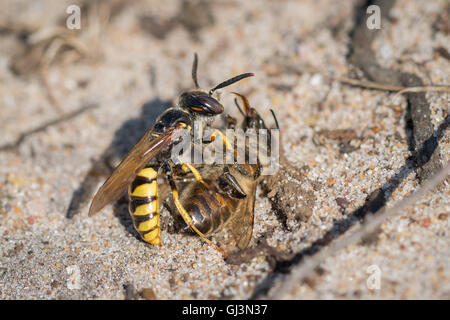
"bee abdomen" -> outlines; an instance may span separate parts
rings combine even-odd
[[[191,216],[195,226],[204,234],[208,234],[218,230],[224,225],[231,215],[230,209],[221,196],[216,192],[211,192],[202,184],[198,183],[195,192],[196,196],[186,200],[185,207]],[[188,228],[187,226],[185,232]]]
[[[159,209],[157,180],[157,171],[150,166],[139,171],[135,179],[128,188],[129,201],[129,211],[135,228],[143,240],[154,245],[161,245],[160,228]]]

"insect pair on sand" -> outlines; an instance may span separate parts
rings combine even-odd
[[[192,135],[192,126],[195,121],[200,121],[204,128],[211,128],[212,121],[224,111],[224,107],[213,95],[215,91],[254,75],[250,73],[245,73],[224,81],[207,92],[199,89],[197,78],[197,55],[195,55],[192,71],[192,76],[196,89],[181,94],[177,105],[168,109],[159,116],[153,125],[126,156],[94,196],[89,212],[90,217],[102,209],[109,203],[119,197],[128,186],[129,210],[135,228],[143,240],[154,245],[162,245],[159,212],[158,185],[157,179],[159,175],[164,175],[170,185],[174,206],[186,224],[184,230],[194,232],[215,248],[225,255],[233,250],[247,247],[251,239],[253,228],[253,216],[256,187],[261,175],[261,163],[251,164],[247,161],[241,164],[229,164],[193,165],[180,161],[175,162],[171,160],[171,149],[179,142],[182,130],[187,130]],[[240,127],[244,130],[253,129],[266,129],[264,122],[256,111],[250,107],[246,97],[236,93],[242,99],[244,111],[236,104],[245,117]],[[221,130],[214,128],[207,143],[220,136],[225,146],[230,146]],[[220,247],[205,236],[225,228],[219,241]],[[176,181],[187,181],[186,176],[193,176],[192,181],[184,184],[180,190]],[[233,128],[236,122],[233,118],[229,117],[227,128]]]

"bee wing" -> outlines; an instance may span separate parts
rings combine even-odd
[[[254,221],[254,210],[255,198],[258,181],[250,176],[241,173],[233,167],[229,167],[231,173],[236,179],[246,196],[242,199],[232,198],[225,198],[227,205],[231,211],[231,215],[228,222],[214,235],[218,243],[229,253],[241,250],[247,248],[252,238]]]
[[[254,212],[255,196],[257,183],[255,182],[246,190],[247,196],[243,199],[238,202],[236,211],[237,211],[230,222],[230,230],[238,248],[241,249],[245,249],[248,245],[252,237],[253,232],[254,216]]]
[[[89,211],[89,216],[92,216],[102,209],[113,200],[118,198],[135,177],[138,172],[153,158],[159,153],[172,141],[176,138],[182,129],[177,127],[169,130],[164,134],[156,138],[152,137],[153,130],[149,130],[140,140],[127,155],[118,166],[97,192],[92,201]]]

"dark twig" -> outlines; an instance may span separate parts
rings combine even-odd
[[[431,155],[438,145],[439,140],[445,135],[446,131],[450,125],[450,114],[430,136],[424,143],[423,146],[417,153],[415,152],[407,159],[405,164],[379,188],[369,194],[364,204],[351,213],[347,214],[346,218],[335,222],[333,225],[323,236],[312,243],[306,248],[295,254],[292,259],[287,260],[277,261],[273,273],[260,282],[252,298],[255,299],[265,297],[268,291],[273,287],[276,276],[290,272],[294,268],[307,258],[316,254],[323,248],[331,244],[333,241],[346,232],[357,223],[368,216],[373,215],[386,205],[387,201],[392,193],[408,175],[413,170],[424,165],[431,159],[429,154],[423,150],[428,150]]]
[[[408,197],[403,199],[391,208],[387,210],[385,206],[379,210],[372,216],[367,219],[364,224],[360,225],[358,229],[350,234],[348,234],[335,241],[328,246],[306,260],[303,263],[292,270],[291,274],[284,279],[280,286],[272,290],[268,297],[272,299],[281,299],[291,292],[294,286],[312,275],[315,269],[327,258],[334,255],[338,251],[358,242],[368,237],[390,218],[392,218],[403,213],[403,210],[415,203],[421,198],[436,187],[446,179],[450,172],[450,161],[446,166],[425,183],[423,184],[421,188]]]
[[[303,268],[301,262],[326,250],[324,256],[332,254],[333,250],[328,250],[328,246],[337,238],[348,230],[359,221],[380,211],[385,205],[392,193],[406,177],[411,170],[417,170],[420,179],[427,179],[427,174],[419,174],[425,168],[431,168],[428,173],[432,175],[437,171],[440,165],[438,157],[438,143],[444,134],[450,123],[450,115],[446,118],[436,131],[428,130],[431,123],[428,115],[430,111],[424,93],[413,92],[407,95],[409,108],[414,109],[418,116],[422,113],[422,120],[417,116],[412,122],[414,127],[417,131],[414,135],[415,141],[420,142],[411,148],[412,154],[396,174],[389,179],[382,187],[377,189],[370,194],[363,205],[341,221],[337,221],[333,226],[322,238],[315,241],[308,247],[297,253],[292,260],[278,262],[273,273],[261,282],[256,289],[252,298],[261,298],[266,296],[268,291],[273,287],[277,276],[289,272],[295,268]],[[351,35],[350,54],[349,60],[363,71],[370,81],[361,83],[357,80],[338,77],[333,78],[339,81],[353,85],[374,89],[392,91],[402,91],[408,86],[408,90],[426,90],[419,78],[414,75],[381,68],[376,62],[375,55],[372,51],[371,44],[377,32],[365,27],[365,20],[360,17],[365,15],[365,9],[370,3],[366,2],[358,11],[355,28]],[[382,17],[387,17],[390,9],[395,1],[376,1],[370,4],[380,5],[382,12]],[[290,68],[290,72],[308,72],[307,67],[303,69]],[[423,87],[420,89],[414,89],[410,87]],[[274,293],[269,297],[277,297]],[[314,70],[310,72],[318,72]]]
[[[412,92],[450,92],[450,86],[446,85],[432,86],[426,86],[408,87],[401,85],[396,85],[366,80],[361,80],[340,75],[336,75],[331,73],[327,71],[322,70],[313,66],[304,64],[304,65],[299,66],[295,64],[288,64],[284,61],[280,61],[279,65],[283,66],[284,71],[292,73],[301,74],[306,72],[309,73],[316,73],[320,74],[325,77],[345,84],[359,87],[364,88],[384,91],[388,91],[397,92],[393,99],[397,98],[401,94]]]
[[[371,44],[379,32],[375,29],[371,30],[366,26],[365,19],[365,9],[369,4],[378,5],[381,10],[382,24],[388,19],[390,9],[395,5],[395,0],[377,0],[375,1],[366,1],[356,12],[356,24],[351,36],[350,54],[348,58],[350,62],[363,71],[367,78],[372,81],[385,85],[404,87],[404,88],[396,91],[405,92],[405,87],[424,87],[420,91],[425,90],[423,82],[418,76],[414,74],[387,69],[380,66],[377,62],[375,53],[372,49]],[[408,110],[409,114],[407,117],[411,119],[413,136],[411,142],[410,149],[417,151],[422,148],[423,143],[425,142],[433,131],[430,108],[424,92],[418,92],[420,89],[408,89],[416,92],[408,92],[406,95],[408,103]],[[434,153],[430,154],[431,159],[421,167],[417,168],[417,174],[420,181],[424,180],[433,175],[441,166],[439,158],[439,150],[433,149]],[[448,91],[448,89],[438,89]]]
[[[21,133],[18,139],[14,142],[10,143],[0,146],[0,151],[13,151],[17,149],[23,142],[28,136],[32,135],[45,130],[50,127],[72,119],[78,116],[87,111],[99,107],[96,105],[89,105],[78,109],[72,112],[67,113],[67,114],[42,124],[36,128],[25,132]]]

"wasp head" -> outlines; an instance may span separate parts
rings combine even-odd
[[[191,91],[183,93],[180,97],[179,102],[179,106],[184,109],[192,113],[201,115],[210,116],[221,114],[224,110],[223,105],[214,98],[207,93],[202,91]]]
[[[230,85],[245,78],[253,76],[253,73],[246,73],[239,75],[227,80],[222,82],[213,88],[207,93],[203,91],[199,90],[199,87],[197,77],[197,73],[198,57],[195,52],[194,59],[192,70],[192,76],[195,86],[197,90],[186,92],[181,95],[179,101],[179,106],[183,109],[188,110],[190,113],[195,115],[212,116],[220,114],[224,111],[224,108],[220,102],[214,98],[212,96],[215,91]]]

